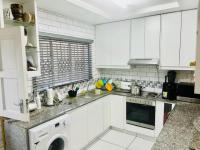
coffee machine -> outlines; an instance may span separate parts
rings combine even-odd
[[[176,72],[174,71],[168,71],[167,75],[165,77],[165,82],[163,83],[162,96],[163,99],[174,100],[178,99],[177,98],[177,83],[175,82],[176,78]]]

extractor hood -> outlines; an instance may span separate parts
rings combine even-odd
[[[128,63],[130,65],[159,65],[159,59],[130,59]]]

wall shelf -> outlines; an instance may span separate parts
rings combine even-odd
[[[26,27],[33,26],[36,24],[34,23],[28,23],[21,21],[14,20],[10,19],[5,19],[4,21],[6,25],[15,26],[22,26]]]

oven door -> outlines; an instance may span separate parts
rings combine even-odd
[[[146,105],[133,103],[129,102],[126,102],[126,120],[127,124],[134,125],[150,129],[154,130],[155,128],[155,106]]]

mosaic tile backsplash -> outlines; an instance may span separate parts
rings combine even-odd
[[[166,76],[168,71],[166,70],[158,70],[160,69],[154,66],[136,66],[136,67],[129,69],[100,69],[98,70],[100,78],[112,79],[117,80],[130,81],[134,83],[136,83],[143,86],[143,87],[156,88],[162,88],[162,84],[165,80],[165,76]],[[193,82],[194,80],[194,72],[192,71],[177,71],[177,76],[176,78],[177,82]]]

